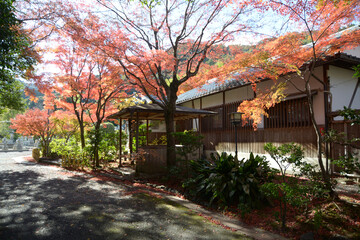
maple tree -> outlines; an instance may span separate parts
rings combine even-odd
[[[61,72],[59,75],[52,78],[52,84],[46,88],[41,89],[45,94],[44,101],[46,108],[56,108],[70,111],[75,115],[79,125],[80,133],[80,142],[83,149],[85,146],[85,127],[88,120],[86,117],[86,112],[90,104],[90,90],[93,88],[94,84],[92,76],[92,66],[87,65],[89,58],[88,54],[78,47],[74,41],[72,45],[64,43],[55,50],[56,54],[55,59],[51,61],[55,63]]]
[[[82,149],[85,147],[85,130],[86,124],[92,124],[95,130],[95,133],[99,132],[101,124],[107,116],[117,111],[113,101],[127,95],[125,91],[128,87],[124,78],[119,71],[119,67],[114,65],[113,60],[103,53],[95,48],[86,41],[83,41],[82,34],[84,30],[83,26],[95,25],[96,19],[84,18],[84,25],[80,22],[75,22],[71,19],[63,19],[68,21],[64,27],[59,31],[59,37],[57,41],[58,46],[53,50],[55,57],[50,62],[55,65],[60,69],[60,73],[56,74],[50,78],[51,85],[44,89],[46,95],[45,100],[45,104],[47,108],[61,109],[72,112],[76,117],[79,126]],[[95,165],[99,167],[98,142],[96,139],[94,147],[94,155]]]
[[[99,142],[101,141],[99,133],[101,124],[107,116],[114,113],[118,111],[114,104],[114,99],[118,100],[127,96],[125,89],[127,89],[127,85],[123,80],[118,72],[118,68],[111,65],[111,60],[108,58],[101,58],[96,61],[97,73],[95,77],[96,83],[94,87],[90,90],[91,94],[91,99],[95,101],[90,105],[88,110],[88,114],[93,125],[95,132],[94,151],[94,155],[95,165],[99,167]]]
[[[19,114],[13,119],[11,119],[11,123],[10,127],[16,130],[16,132],[25,136],[36,136],[41,138],[41,142],[44,156],[48,156],[50,152],[49,151],[49,145],[51,141],[55,134],[55,129],[56,131],[55,125],[51,118],[51,114],[49,110],[31,109],[33,110],[28,110],[23,114]]]
[[[230,39],[239,32],[249,30],[248,15],[253,10],[255,1],[205,0],[183,1],[177,0],[167,1],[115,1],[100,0],[96,1],[104,8],[103,14],[108,23],[108,33],[102,31],[97,36],[108,40],[97,46],[100,48],[120,64],[127,78],[150,99],[164,110],[167,138],[167,166],[175,166],[175,143],[173,135],[174,129],[174,116],[177,97],[180,87],[189,81],[193,77],[197,75],[212,46]],[[205,79],[201,79],[196,84],[204,83]]]
[[[227,76],[232,75],[252,84],[254,91],[258,93],[256,98],[244,102],[239,106],[238,111],[244,112],[243,119],[245,125],[248,119],[252,119],[255,127],[262,119],[261,115],[267,116],[266,110],[284,99],[283,85],[277,85],[282,88],[275,87],[265,92],[261,92],[257,87],[258,83],[265,79],[272,79],[274,83],[283,82],[293,87],[298,91],[306,94],[312,122],[317,138],[317,151],[318,162],[324,182],[327,184],[327,188],[332,192],[328,164],[324,165],[322,160],[323,154],[323,142],[319,125],[315,118],[312,94],[314,82],[323,87],[325,106],[325,112],[327,112],[329,85],[316,71],[318,64],[341,51],[357,47],[360,37],[360,31],[356,29],[340,31],[344,27],[359,19],[359,2],[351,0],[347,1],[335,1],[325,0],[321,1],[291,0],[278,1],[270,0],[266,3],[274,12],[286,17],[288,24],[292,25],[299,32],[289,32],[279,37],[267,39],[260,43],[251,54],[241,53],[220,69],[213,69],[204,75],[212,77],[216,75]],[[328,127],[328,123],[325,119],[325,132]],[[325,149],[325,157],[327,157],[327,149]]]
[[[75,115],[72,112],[68,111],[60,110],[56,110],[52,115],[52,121],[54,122],[56,130],[55,129],[56,135],[56,137],[64,138],[66,142],[68,142],[72,136],[77,135],[79,130],[79,124],[77,120]]]
[[[360,30],[340,31],[343,27],[351,24],[354,20],[358,20],[360,15],[360,5],[358,1],[351,1],[353,0],[339,2],[326,0],[320,2],[316,1],[305,1],[299,0],[295,2],[289,1],[270,1],[273,8],[283,15],[290,15],[290,21],[294,21],[302,29],[309,43],[303,47],[299,46],[303,44],[298,40],[294,40],[291,35],[284,36],[284,40],[280,39],[273,42],[270,46],[274,49],[279,48],[271,54],[282,56],[275,64],[279,65],[279,61],[290,64],[295,65],[298,70],[298,75],[302,81],[297,90],[306,94],[312,123],[317,139],[317,152],[318,162],[322,175],[324,181],[330,193],[333,193],[330,181],[328,158],[328,144],[325,145],[325,150],[323,150],[323,141],[320,127],[316,120],[315,115],[312,94],[314,80],[322,85],[324,93],[325,123],[325,132],[328,131],[329,93],[330,88],[327,79],[323,79],[316,71],[316,64],[330,56],[334,56],[338,52],[357,47],[360,36]],[[284,41],[296,48],[293,51],[287,52],[281,47]],[[293,86],[298,86],[293,77],[286,79]],[[326,159],[326,166],[324,166],[323,159],[323,151]]]

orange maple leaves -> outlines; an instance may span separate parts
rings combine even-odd
[[[34,110],[29,110],[22,114],[17,115],[16,118],[11,120],[11,128],[16,129],[17,133],[27,136],[39,136],[44,137],[51,136],[54,132],[54,123],[50,119],[50,114],[47,110],[33,109]]]

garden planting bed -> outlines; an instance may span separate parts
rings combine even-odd
[[[336,190],[338,197],[335,200],[317,199],[310,203],[307,210],[307,215],[304,215],[302,211],[288,205],[287,220],[287,227],[285,231],[281,231],[281,221],[279,215],[280,208],[278,202],[272,202],[272,205],[264,206],[261,208],[242,212],[235,206],[228,206],[226,209],[215,206],[208,206],[207,203],[199,199],[195,199],[190,197],[186,191],[182,188],[181,183],[175,180],[158,178],[154,179],[142,179],[143,183],[150,183],[161,186],[165,186],[169,189],[174,189],[186,198],[190,198],[190,200],[210,210],[220,212],[232,218],[236,218],[245,223],[265,230],[279,234],[291,239],[299,239],[304,234],[312,232],[315,239],[328,239],[335,236],[342,236],[351,239],[360,239],[360,194],[353,191]],[[352,189],[356,188],[360,189],[357,183]],[[338,184],[343,185],[340,178]],[[338,189],[344,189],[341,185]]]

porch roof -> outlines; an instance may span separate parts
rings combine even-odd
[[[132,118],[133,119],[137,118],[140,120],[164,120],[164,111],[159,105],[155,104],[139,104],[141,105],[136,105],[125,108],[118,112],[107,117],[109,119],[128,119]],[[195,109],[176,105],[175,120],[180,120],[191,119],[196,118],[200,116],[204,116],[214,114],[216,114],[216,112],[198,109]]]

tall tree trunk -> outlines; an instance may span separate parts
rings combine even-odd
[[[174,124],[175,104],[174,102],[173,104],[169,105],[164,111],[166,127],[167,145],[167,156],[166,154],[167,160],[167,167],[168,169],[176,165],[176,160],[175,143],[175,139],[173,135],[175,131]]]
[[[98,123],[96,123],[95,128],[95,133],[94,150],[93,148],[94,154],[94,166],[97,167],[95,168],[100,167],[99,150],[99,144],[101,140],[100,131],[100,124]]]
[[[79,122],[80,134],[81,146],[83,150],[85,147],[85,133],[84,126],[83,122]]]
[[[330,177],[328,172],[327,169],[325,169],[322,158],[322,147],[323,141],[321,135],[320,130],[316,121],[314,111],[312,98],[311,91],[308,85],[306,83],[306,90],[309,108],[312,125],[314,129],[316,135],[317,141],[317,155],[318,161],[322,176],[322,178],[328,191],[329,191],[331,196],[333,196],[333,189],[332,189]]]

